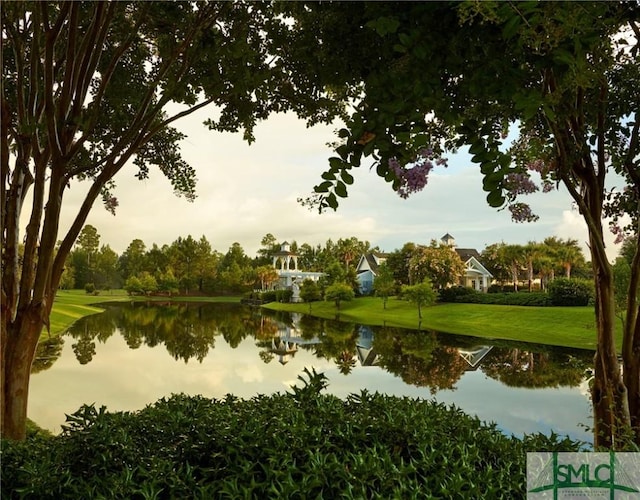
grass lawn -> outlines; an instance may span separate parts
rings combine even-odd
[[[429,329],[450,333],[494,339],[501,339],[594,350],[596,345],[596,332],[594,311],[593,307],[541,307],[446,303],[423,308],[422,313],[422,321],[419,326],[417,308],[408,302],[392,298],[388,300],[386,310],[380,298],[365,297],[341,304],[341,309],[337,310],[333,302],[312,302],[311,314],[318,317],[334,319],[339,314],[340,320],[369,325]],[[293,304],[271,303],[263,306],[268,309],[309,313],[309,304]],[[621,327],[619,327],[618,348],[621,348]]]

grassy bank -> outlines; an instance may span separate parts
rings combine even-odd
[[[312,302],[311,315],[334,320],[339,314],[339,319],[367,325],[430,329],[451,333],[493,339],[501,339],[586,349],[596,349],[596,333],[594,311],[592,307],[532,307],[449,303],[439,304],[423,309],[423,320],[419,323],[417,309],[413,304],[396,299],[390,299],[385,310],[381,298],[364,297],[342,304],[339,311],[332,302]],[[268,309],[304,313],[309,313],[309,304],[293,304],[271,303],[263,306]],[[621,330],[618,339],[618,348],[621,344]]]
[[[104,309],[98,305],[102,303],[113,302],[146,301],[167,301],[168,297],[131,297],[123,290],[116,290],[103,292],[99,295],[91,295],[82,290],[62,290],[57,293],[50,316],[51,336],[59,335],[65,331],[76,321],[85,316],[102,312]],[[171,297],[172,301],[197,302],[239,302],[239,297]],[[42,336],[49,336],[45,328]]]

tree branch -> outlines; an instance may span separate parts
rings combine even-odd
[[[45,46],[44,69],[43,67],[44,77],[45,111],[45,122],[47,130],[48,142],[48,146],[54,159],[62,157],[63,153],[59,140],[55,117],[54,88],[55,79],[54,76],[54,50],[57,33],[48,29],[48,15],[46,3],[41,3],[42,20],[45,30]],[[36,34],[37,26],[34,26],[34,37]]]

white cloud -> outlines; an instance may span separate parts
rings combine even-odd
[[[448,232],[455,237],[459,246],[482,249],[489,244],[502,241],[523,244],[529,241],[540,241],[551,235],[576,238],[581,244],[587,239],[579,215],[572,211],[568,194],[561,192],[531,195],[528,199],[541,221],[531,224],[514,224],[508,211],[497,211],[487,205],[478,166],[471,164],[466,154],[458,154],[449,159],[451,167],[433,172],[426,189],[407,200],[400,199],[383,180],[365,166],[354,170],[355,184],[349,188],[349,197],[342,200],[338,211],[320,215],[299,205],[296,200],[309,194],[325,169],[332,151],[326,144],[334,139],[334,126],[307,127],[292,115],[275,116],[256,127],[256,143],[248,146],[239,135],[209,132],[201,123],[207,113],[202,112],[182,123],[181,128],[188,135],[183,144],[183,156],[198,172],[198,197],[192,204],[174,196],[169,182],[158,171],[152,171],[149,179],[141,182],[134,177],[135,168],[129,164],[116,178],[118,186],[116,192],[120,205],[115,218],[97,204],[86,222],[98,228],[102,243],[108,243],[120,254],[134,238],[142,239],[148,246],[169,244],[180,236],[207,237],[214,249],[224,252],[235,242],[239,242],[250,256],[254,256],[265,233],[272,233],[280,240],[295,240],[299,243],[322,244],[328,239],[355,236],[387,251],[399,248],[406,242],[426,243]],[[67,229],[71,216],[81,203],[83,186],[75,182],[65,201],[61,229]]]

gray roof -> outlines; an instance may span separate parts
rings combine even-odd
[[[455,250],[463,261],[463,262],[467,262],[471,257],[473,257],[480,261],[481,257],[479,253],[476,249],[470,249],[457,248],[453,249]]]

